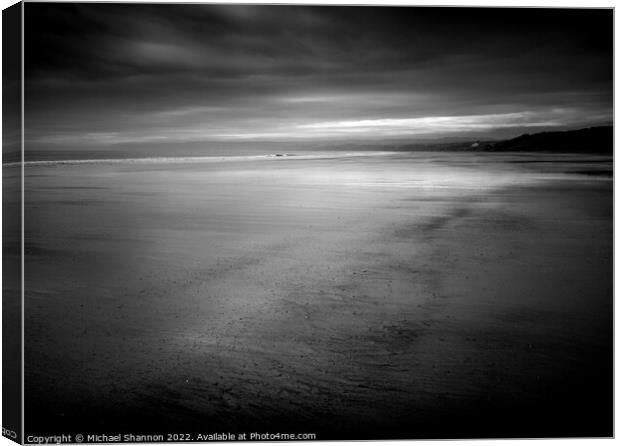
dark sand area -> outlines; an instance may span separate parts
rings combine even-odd
[[[25,434],[81,433],[252,432],[315,432],[318,438],[399,438],[608,436],[612,434],[612,210],[611,157],[577,155],[404,153],[320,159],[274,159],[204,163],[136,163],[28,166],[26,170]]]

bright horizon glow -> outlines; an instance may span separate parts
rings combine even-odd
[[[438,130],[445,131],[461,131],[465,128],[488,129],[499,127],[539,127],[561,125],[559,121],[549,120],[535,121],[540,118],[534,113],[528,112],[516,113],[460,116],[444,116],[413,118],[383,119],[375,119],[323,122],[297,126],[304,129],[359,129],[370,130],[378,127],[382,128],[409,129],[413,132]]]
[[[238,121],[231,125],[209,127],[209,119],[202,114],[208,107],[197,106],[178,110],[172,109],[151,114],[150,118],[163,124],[157,129],[122,131],[74,133],[59,133],[41,138],[32,138],[29,142],[65,144],[96,144],[107,146],[119,144],[178,143],[190,143],[216,141],[244,141],[331,140],[349,140],[381,138],[411,138],[420,137],[429,138],[460,134],[465,138],[469,135],[508,129],[523,129],[534,128],[539,130],[565,128],[584,122],[581,110],[571,108],[555,108],[548,110],[487,114],[365,119],[351,119],[300,123],[295,117],[278,121],[257,118],[255,122]],[[190,124],[180,125],[173,118],[179,117],[193,117]],[[606,122],[603,115],[590,115],[590,122]],[[202,121],[207,120],[206,126]]]
[[[433,116],[413,118],[392,118],[328,121],[298,124],[293,127],[281,127],[274,131],[239,133],[223,133],[211,135],[218,139],[262,139],[269,138],[292,139],[360,137],[395,137],[440,136],[446,134],[461,133],[465,135],[469,133],[499,129],[522,128],[549,128],[567,126],[579,121],[577,110],[571,109],[557,108],[549,111],[539,112],[529,111],[510,113],[452,116]],[[602,119],[597,116],[593,119]]]

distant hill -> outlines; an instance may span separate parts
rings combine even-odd
[[[379,144],[375,142],[367,143],[354,143],[335,145],[327,145],[316,147],[323,150],[327,148],[334,150],[380,150],[410,152],[426,151],[439,152],[508,152],[512,151],[519,152],[591,153],[596,154],[613,154],[613,126],[599,126],[576,130],[564,131],[553,131],[522,135],[511,139],[501,140],[471,140],[449,141],[401,142]]]
[[[570,131],[564,131],[546,132],[531,134],[525,134],[512,139],[496,142],[488,142],[479,144],[474,150],[495,151],[531,151],[585,153],[598,153],[613,154],[613,126],[602,126]]]

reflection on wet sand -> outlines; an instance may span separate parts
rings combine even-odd
[[[402,153],[334,157],[254,159],[205,163],[177,162],[30,165],[26,169],[26,420],[43,435],[79,424],[91,432],[173,430],[316,432],[318,438],[444,438],[468,436],[602,436],[612,434],[612,189],[610,157],[573,155]]]

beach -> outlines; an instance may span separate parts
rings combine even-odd
[[[290,156],[103,162],[29,164],[25,169],[25,432],[34,435],[73,432],[78,425],[84,434],[129,433],[269,432],[316,433],[316,439],[359,439],[596,436],[612,435],[613,253],[613,186],[611,156],[516,153],[353,153],[296,155],[293,149]]]

